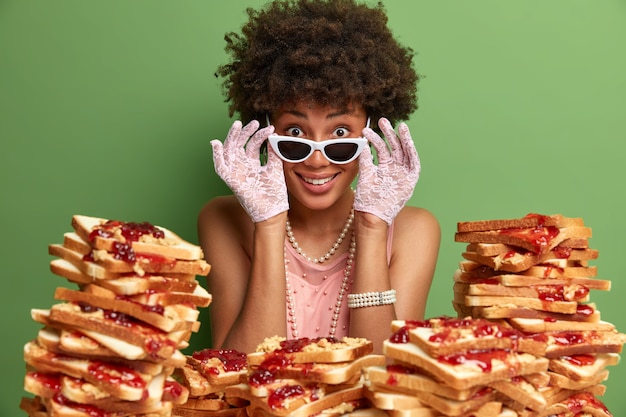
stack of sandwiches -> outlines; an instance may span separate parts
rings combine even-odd
[[[248,402],[247,413],[252,417],[286,416],[293,417],[304,417],[318,415],[328,417],[350,413],[367,406],[363,393],[363,378],[362,369],[367,366],[382,365],[385,361],[385,356],[372,354],[373,348],[372,342],[365,339],[344,337],[340,340],[332,338],[309,339],[305,338],[287,340],[281,337],[272,337],[267,339],[257,347],[256,351],[248,354],[248,374],[244,384],[234,385],[226,389],[227,396],[238,397]]]
[[[548,413],[556,414],[567,408],[567,403],[585,403],[589,415],[608,415],[597,397],[603,394],[605,387],[601,384],[609,376],[606,367],[617,363],[626,337],[615,329],[614,325],[601,319],[599,310],[590,300],[590,290],[610,291],[611,282],[597,278],[597,267],[588,264],[598,257],[598,251],[590,248],[588,240],[591,236],[591,229],[585,226],[582,219],[553,215],[530,214],[522,218],[458,223],[454,241],[467,243],[460,266],[454,276],[454,307],[459,317],[470,317],[500,322],[527,335],[545,340],[546,350],[541,357],[549,361],[546,374],[550,378],[546,385],[534,385],[542,394]],[[509,404],[519,413],[529,413],[528,408],[521,403]]]
[[[185,357],[187,361],[183,368],[176,368],[173,377],[189,390],[188,400],[184,403],[175,405],[172,413],[173,417],[246,417],[247,401],[238,397],[232,397],[227,394],[228,387],[245,383],[248,369],[246,354],[232,349],[222,350],[206,348]]]
[[[65,234],[63,244],[49,245],[49,253],[56,257],[50,264],[51,271],[75,284],[74,288],[57,287],[54,297],[59,301],[48,309],[31,309],[32,319],[42,325],[36,337],[24,345],[24,359],[27,366],[24,387],[33,397],[22,399],[20,407],[31,416],[108,416],[169,416],[174,406],[187,402],[189,390],[172,377],[174,370],[185,365],[186,357],[180,350],[187,347],[190,336],[200,328],[198,307],[207,307],[212,297],[196,281],[196,275],[207,275],[211,267],[203,260],[202,250],[168,230],[148,223],[123,222],[75,214],[72,219],[73,231]]]
[[[542,357],[546,347],[545,341],[488,320],[465,318],[438,317],[422,321],[392,321],[393,335],[383,343],[383,352],[391,361],[390,365],[369,367],[365,371],[367,382],[366,395],[376,407],[386,410],[390,416],[433,417],[437,416],[490,417],[514,415],[507,405],[512,404],[526,404],[532,413],[543,409],[546,404],[537,388],[548,384],[548,359]],[[529,413],[522,415],[529,416],[542,415]]]

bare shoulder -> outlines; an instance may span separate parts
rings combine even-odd
[[[418,235],[425,239],[434,239],[439,240],[441,231],[439,222],[432,212],[424,208],[409,206],[405,206],[398,215],[395,220],[394,231],[394,235],[400,237],[406,236],[409,239],[412,235],[415,239]]]
[[[253,229],[253,225],[250,219],[237,200],[235,196],[221,196],[208,201],[202,208],[199,213],[197,221],[198,233],[201,242],[205,242],[209,239],[213,241],[219,240],[223,243],[230,240],[234,239],[239,242],[245,242],[250,239]]]

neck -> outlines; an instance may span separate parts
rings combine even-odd
[[[299,201],[295,199],[290,199],[290,208],[288,214],[291,223],[296,229],[307,230],[307,233],[318,234],[331,233],[335,233],[339,231],[344,223],[353,206],[354,200],[354,192],[349,188],[334,204],[324,209],[313,209],[303,204]]]

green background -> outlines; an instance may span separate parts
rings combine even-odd
[[[18,408],[25,369],[22,354],[23,344],[34,337],[40,326],[30,319],[30,308],[50,308],[54,289],[67,283],[49,272],[47,246],[61,241],[74,213],[132,221],[148,221],[170,228],[194,243],[196,214],[206,200],[229,191],[213,173],[209,140],[224,137],[231,123],[214,71],[225,59],[223,34],[238,29],[245,18],[244,8],[263,4],[260,0],[220,2],[192,0],[170,1],[0,0],[0,157],[2,290],[0,294],[3,388],[0,392],[0,416],[22,415]],[[614,282],[611,292],[591,294],[606,320],[626,332],[626,315],[619,310],[626,292],[621,262],[624,256],[624,164],[626,121],[626,2],[622,0],[427,1],[386,0],[390,23],[401,42],[416,49],[416,67],[424,77],[420,85],[419,109],[409,122],[424,168],[411,203],[431,209],[442,224],[441,253],[427,309],[428,316],[451,314],[452,277],[464,245],[453,241],[457,221],[519,217],[531,212],[581,217],[593,230],[592,247],[599,250],[599,277]],[[626,384],[626,365],[612,366],[604,400],[616,417],[626,415],[626,401],[620,397]],[[209,339],[207,324],[192,339],[192,347],[206,347]]]

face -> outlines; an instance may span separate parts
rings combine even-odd
[[[358,158],[344,164],[333,163],[319,150],[315,150],[309,157],[300,162],[294,163],[283,161],[285,179],[291,198],[295,198],[304,205],[312,209],[323,209],[330,206],[346,195],[352,182],[358,174]],[[290,136],[318,142],[335,139],[361,137],[362,129],[366,126],[367,118],[364,110],[359,107],[354,107],[343,109],[328,107],[311,106],[304,104],[296,105],[282,108],[272,115],[271,121],[274,126],[276,135]],[[328,148],[326,153],[331,154]]]

